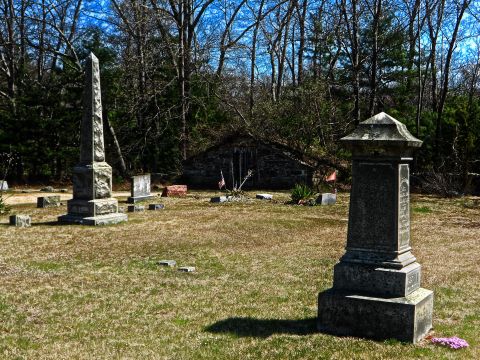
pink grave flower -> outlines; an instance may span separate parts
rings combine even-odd
[[[432,343],[441,345],[449,347],[452,349],[458,349],[466,347],[470,346],[469,345],[466,340],[457,337],[441,338],[436,338],[434,337],[430,339]]]

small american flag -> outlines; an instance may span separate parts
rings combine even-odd
[[[336,170],[332,172],[334,173],[332,173],[327,177],[325,179],[326,182],[335,181],[336,181],[336,171]]]
[[[223,186],[224,188],[225,184],[226,186],[223,174],[223,171],[221,171],[221,179],[218,183],[219,189],[222,189]]]

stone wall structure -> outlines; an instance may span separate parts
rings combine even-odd
[[[186,161],[183,166],[183,174],[181,181],[191,188],[216,188],[221,176],[220,174],[222,170],[227,188],[232,189],[234,181],[238,187],[249,170],[253,170],[253,176],[247,180],[242,189],[290,189],[297,183],[305,183],[311,186],[314,169],[294,156],[291,150],[279,145],[268,144],[248,136],[239,136],[228,137],[220,144],[212,147]]]
[[[118,213],[118,201],[111,197],[112,191],[112,168],[105,161],[101,95],[99,61],[92,52],[86,60],[86,76],[84,98],[84,114],[81,126],[80,162],[73,168],[73,199],[67,202],[68,214],[58,217],[60,222],[90,225],[103,225],[127,221],[127,214]]]
[[[318,326],[320,330],[340,335],[349,335],[379,339],[395,338],[399,340],[416,343],[422,339],[432,327],[433,292],[420,287],[421,267],[412,253],[410,244],[409,179],[409,162],[415,149],[421,146],[422,142],[411,135],[403,124],[383,112],[361,123],[353,133],[341,140],[352,152],[353,167],[346,252],[334,268],[334,279],[332,288],[319,294],[318,305]]]

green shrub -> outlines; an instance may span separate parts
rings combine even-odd
[[[294,188],[291,191],[291,196],[292,202],[297,203],[302,200],[308,200],[314,196],[315,194],[314,190],[305,184],[295,184]]]

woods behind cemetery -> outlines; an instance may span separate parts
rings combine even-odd
[[[208,0],[159,1],[155,0],[51,1],[5,0],[0,5],[0,154],[15,158],[7,178],[12,181],[67,180],[78,157],[84,58],[92,51],[99,57],[101,66],[103,106],[108,161],[113,167],[117,178],[143,171],[176,174],[182,170],[182,161],[233,133],[247,134],[291,147],[319,163],[336,164],[346,155],[338,146],[338,139],[352,130],[356,123],[384,110],[405,124],[425,144],[417,155],[414,171],[432,175],[436,182],[458,192],[468,189],[473,173],[480,172],[478,141],[480,134],[479,105],[479,2],[471,0],[282,0],[244,0],[230,1]]]

